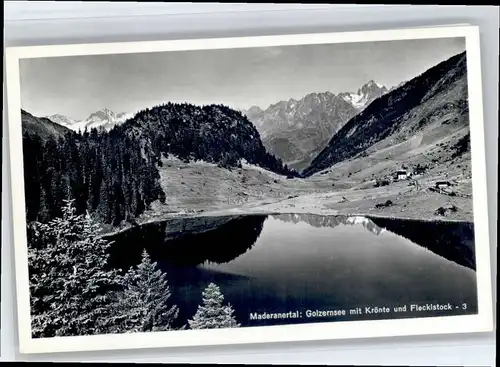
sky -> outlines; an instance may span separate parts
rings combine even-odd
[[[85,119],[93,112],[105,108],[115,111],[129,113],[166,102],[187,102],[199,105],[222,103],[237,109],[247,109],[254,105],[265,108],[282,100],[299,99],[312,92],[356,92],[360,86],[371,80],[388,87],[409,80],[442,61],[465,50],[465,38],[391,41],[318,45],[310,45],[212,50],[60,57],[24,59],[20,61],[21,107],[35,116],[62,114],[77,120]]]

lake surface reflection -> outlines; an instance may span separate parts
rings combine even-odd
[[[183,324],[194,314],[201,301],[201,293],[210,282],[216,283],[224,294],[225,300],[233,305],[237,319],[243,326],[270,325],[293,323],[431,316],[477,313],[477,300],[473,224],[464,222],[429,222],[359,217],[323,216],[304,214],[284,214],[182,219],[144,225],[113,236],[111,261],[114,266],[125,268],[140,261],[140,253],[144,247],[168,276],[173,295],[172,300],[181,308],[180,320]],[[394,307],[415,304],[423,305],[429,303],[452,304],[453,310],[394,313]],[[328,310],[345,309],[347,316],[320,318],[306,318],[306,310]],[[255,319],[255,314],[270,313],[285,313],[295,310],[301,317],[290,319]],[[366,307],[389,307],[392,312],[375,314],[365,312]],[[349,310],[362,307],[362,314],[349,314]]]

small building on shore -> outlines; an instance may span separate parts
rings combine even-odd
[[[443,189],[451,187],[453,185],[448,181],[436,181],[435,186],[435,188],[439,189]]]
[[[408,177],[408,172],[405,170],[399,170],[395,172],[395,176],[396,180],[406,180]]]

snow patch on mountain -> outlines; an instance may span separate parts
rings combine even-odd
[[[360,111],[363,109],[374,100],[378,98],[384,94],[388,92],[388,88],[372,80],[371,80],[365,84],[355,93],[349,92],[345,92],[340,94],[344,99],[347,102]]]
[[[350,103],[357,109],[359,109],[363,107],[366,102],[363,97],[365,96],[353,93],[345,93],[343,96],[344,100],[349,103]]]

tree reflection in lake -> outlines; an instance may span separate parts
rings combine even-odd
[[[201,292],[212,282],[216,283],[235,309],[237,319],[245,325],[267,325],[280,323],[280,320],[249,321],[249,312],[283,312],[299,308],[363,307],[367,305],[397,305],[410,302],[468,302],[467,314],[477,312],[476,278],[473,265],[473,227],[468,223],[459,223],[388,220],[378,218],[335,216],[320,216],[308,214],[285,214],[281,215],[264,215],[182,218],[140,226],[110,237],[114,241],[111,259],[113,265],[124,268],[139,261],[141,252],[144,247],[167,275],[173,291],[173,298],[181,310],[180,319],[185,320],[193,315],[201,299]],[[364,319],[384,318],[384,315],[363,315]],[[288,322],[309,322],[303,319]]]
[[[245,216],[205,217],[178,219],[168,221],[145,224],[109,237],[114,242],[110,262],[114,267],[127,268],[137,263],[143,250],[146,249],[154,261],[166,262],[180,266],[195,266],[207,262],[211,262],[219,264],[231,261],[247,251],[254,245],[262,230],[266,216],[259,215],[255,216]]]
[[[396,218],[370,218],[375,225],[379,226],[408,239],[417,244],[428,249],[438,255],[463,266],[476,270],[474,236],[474,224],[471,222],[432,221],[416,220],[399,220]]]

